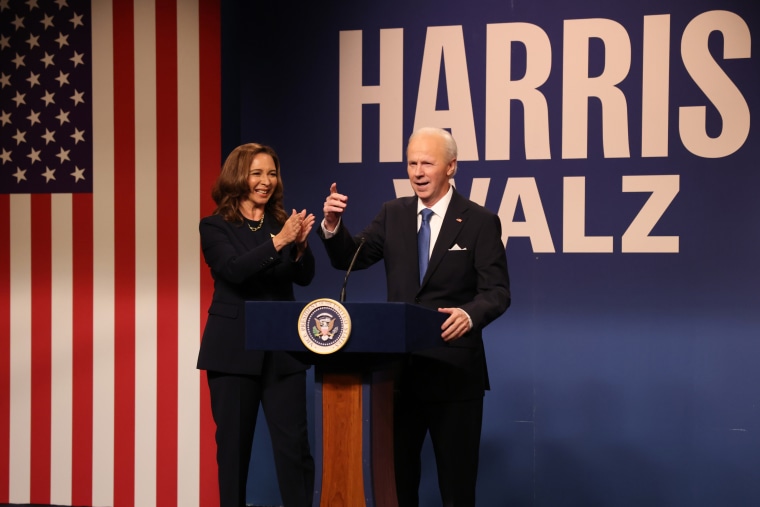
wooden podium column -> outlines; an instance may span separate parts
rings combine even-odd
[[[317,493],[314,507],[397,507],[393,453],[393,376],[386,370],[366,373],[317,373],[317,474]],[[319,434],[321,420],[321,439]]]
[[[320,507],[352,507],[365,505],[365,500],[362,455],[362,391],[361,374],[353,374],[325,373],[322,380],[322,487]]]

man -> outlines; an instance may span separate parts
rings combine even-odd
[[[409,179],[416,195],[386,202],[372,223],[355,239],[340,221],[347,206],[347,196],[340,194],[334,182],[324,205],[324,219],[318,232],[334,267],[346,270],[362,238],[364,242],[353,269],[365,268],[382,259],[385,265],[388,301],[418,304],[448,314],[442,326],[443,346],[407,357],[401,367],[395,411],[395,439],[394,446],[397,490],[400,507],[417,506],[421,464],[420,453],[428,431],[435,451],[440,493],[444,506],[474,507],[484,391],[489,387],[481,330],[506,310],[510,303],[509,282],[505,249],[501,239],[501,225],[498,216],[460,195],[449,182],[457,170],[457,150],[455,141],[448,131],[435,128],[422,128],[411,135],[407,147],[407,166]]]

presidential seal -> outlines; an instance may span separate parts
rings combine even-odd
[[[303,344],[311,351],[318,354],[330,354],[342,348],[348,339],[351,331],[351,324],[350,317],[344,306],[335,300],[324,298],[311,301],[301,312],[298,322],[298,329],[300,338]]]

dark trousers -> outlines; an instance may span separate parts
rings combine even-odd
[[[216,432],[218,475],[220,494],[220,507],[246,507],[246,485],[259,403],[263,409],[271,437],[275,465],[281,497],[285,507],[311,507],[313,498],[315,469],[309,446],[306,407],[305,371],[281,377],[271,375],[266,367],[263,375],[243,375],[208,372],[208,379],[213,417],[217,427]]]
[[[440,495],[443,507],[474,507],[483,409],[483,398],[459,401],[429,401],[416,399],[413,395],[403,392],[398,393],[395,409],[394,448],[396,478],[399,507],[418,507],[421,470],[421,453],[426,434],[429,432],[435,455]]]

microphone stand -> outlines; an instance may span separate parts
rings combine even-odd
[[[346,288],[348,279],[354,265],[357,259],[359,253],[365,243],[365,238],[361,236],[360,242],[354,254],[350,264],[347,270],[341,289],[340,296],[339,300],[341,303],[345,301],[346,293]]]

